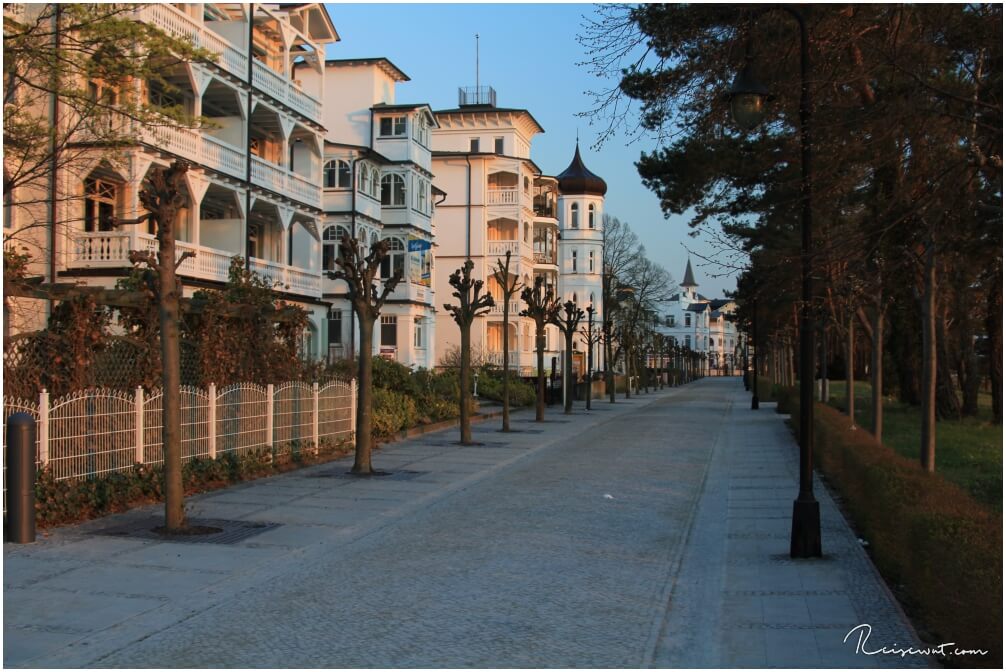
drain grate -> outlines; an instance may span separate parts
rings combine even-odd
[[[368,477],[355,475],[345,470],[345,467],[338,468],[319,472],[310,476],[316,478],[329,478],[344,479],[359,482],[409,481],[429,473],[428,471],[402,470],[391,472],[376,471],[373,475]]]
[[[168,535],[154,531],[165,524],[162,516],[149,516],[126,523],[95,530],[90,534],[101,536],[108,536],[182,543],[230,545],[278,527],[279,523],[194,518],[188,520],[189,526],[194,528],[199,527],[216,528],[221,531],[204,534]]]

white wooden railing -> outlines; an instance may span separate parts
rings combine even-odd
[[[319,100],[299,87],[295,82],[278,73],[260,61],[255,60],[253,64],[253,85],[287,106],[313,120],[321,120],[321,104]]]
[[[505,256],[507,251],[511,252],[512,256],[518,256],[520,253],[520,241],[488,241],[488,254],[491,256]]]
[[[487,205],[515,205],[519,204],[520,194],[518,188],[489,188],[487,191]]]
[[[249,269],[266,278],[279,289],[294,293],[320,297],[322,280],[320,272],[301,269],[258,258],[251,258]]]
[[[247,52],[237,48],[210,29],[169,4],[163,3],[142,4],[136,11],[137,17],[142,21],[154,25],[169,34],[190,41],[194,46],[204,48],[218,55],[217,63],[225,70],[243,81],[247,81]]]
[[[253,155],[252,160],[252,182],[280,194],[287,195],[307,204],[317,207],[321,207],[322,199],[322,191],[320,183],[314,183],[310,179]]]

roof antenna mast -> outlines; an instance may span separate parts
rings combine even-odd
[[[477,33],[475,34],[476,42],[476,91],[478,91],[479,83],[479,34]]]

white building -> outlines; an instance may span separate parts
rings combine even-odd
[[[435,190],[431,168],[431,135],[438,125],[429,105],[396,103],[396,85],[410,78],[386,58],[326,60],[324,71],[324,122],[326,127],[323,174],[324,212],[320,266],[324,272],[337,270],[338,245],[344,233],[357,240],[366,251],[379,239],[388,239],[391,253],[382,266],[381,279],[401,271],[403,280],[385,303],[370,351],[411,366],[429,368],[434,365],[434,307],[432,229]],[[326,320],[325,337],[328,358],[354,357],[360,350],[355,315],[346,296],[346,282],[322,278],[323,297],[332,303]],[[320,76],[307,67],[302,77],[309,82]]]
[[[308,310],[310,322],[304,354],[319,357],[327,305],[323,298],[321,251],[324,78],[299,77],[304,72],[322,73],[325,45],[340,39],[323,4],[140,4],[134,18],[217,53],[216,63],[172,65],[163,75],[179,90],[168,93],[152,82],[136,82],[136,93],[149,105],[181,106],[190,114],[210,121],[202,130],[162,127],[141,130],[136,146],[112,153],[99,150],[83,154],[78,168],[57,171],[52,184],[36,194],[47,208],[55,201],[54,215],[17,208],[5,209],[5,239],[29,248],[36,262],[31,270],[51,281],[110,287],[130,270],[129,251],[157,249],[152,229],[144,226],[111,227],[112,218],[127,219],[140,215],[139,186],[150,169],[182,158],[192,165],[185,179],[190,206],[183,211],[177,227],[178,251],[195,253],[177,268],[187,297],[199,288],[224,286],[232,256],[243,257],[248,267],[275,282],[285,299]],[[35,311],[15,311],[14,332],[43,328],[49,309],[48,301],[35,301]],[[35,5],[4,5],[5,18],[30,19]],[[107,101],[122,92],[102,91],[102,81],[81,82]],[[32,200],[27,194],[17,194],[14,202]],[[19,238],[19,228],[37,224]],[[55,125],[67,123],[63,117],[51,121]]]
[[[706,366],[709,372],[721,372],[725,369],[733,375],[741,364],[739,353],[741,338],[734,323],[730,318],[737,306],[731,299],[709,299],[697,292],[698,286],[689,260],[678,292],[662,305],[662,321],[658,328],[659,333],[675,338],[678,344],[707,355]]]
[[[470,258],[474,264],[473,276],[482,279],[498,303],[489,314],[476,320],[472,328],[472,349],[493,363],[502,363],[503,329],[509,329],[510,365],[523,375],[534,375],[536,368],[534,321],[518,315],[524,304],[515,296],[509,309],[509,324],[503,325],[502,289],[492,276],[498,260],[511,253],[511,274],[528,287],[539,277],[565,299],[575,299],[582,309],[593,299],[600,323],[601,281],[601,222],[605,182],[584,168],[578,149],[568,170],[557,177],[546,176],[531,158],[532,139],[544,131],[528,110],[497,107],[493,88],[460,89],[458,108],[434,112],[438,125],[433,132],[433,169],[438,184],[447,194],[434,215],[437,235],[434,287],[439,297],[452,297],[448,276]],[[437,363],[460,343],[459,329],[447,311],[437,310]],[[554,356],[561,370],[562,335],[555,326],[546,328],[546,367]],[[582,368],[582,344],[577,364]]]

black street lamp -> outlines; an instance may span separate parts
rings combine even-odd
[[[752,338],[754,349],[752,356],[753,384],[753,391],[751,405],[751,410],[759,410],[758,379],[758,368],[757,319],[757,295],[752,300]]]
[[[813,496],[813,414],[814,336],[812,329],[812,282],[811,261],[812,239],[812,187],[811,113],[812,107],[809,74],[810,69],[808,32],[803,14],[795,6],[777,5],[772,8],[782,9],[795,19],[799,26],[801,87],[799,110],[802,178],[801,183],[801,256],[802,298],[799,323],[800,343],[800,491],[794,503],[791,533],[791,558],[818,557],[822,555],[821,544],[819,504]],[[749,132],[758,125],[763,117],[768,96],[766,88],[755,80],[749,59],[735,79],[729,92],[731,111],[736,124]]]
[[[593,321],[595,309],[592,303],[587,306],[586,311],[588,315],[587,364],[586,389],[586,410],[591,410],[592,382],[593,357],[594,345],[594,334]]]

